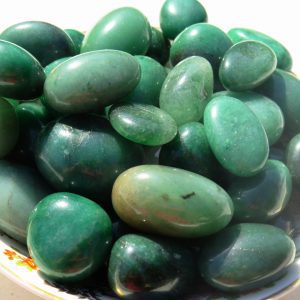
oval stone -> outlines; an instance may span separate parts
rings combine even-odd
[[[123,7],[112,11],[97,22],[91,30],[86,34],[82,44],[81,53],[90,51],[106,49],[111,49],[120,50],[135,55],[144,55],[147,51],[149,47],[151,39],[151,28],[146,17],[141,12],[134,8],[130,7]]]
[[[154,146],[165,144],[171,141],[175,136],[177,132],[177,127],[175,122],[172,117],[162,110],[152,105],[140,104],[130,104],[121,104],[112,106],[109,112],[109,119],[114,129],[121,135],[127,139],[139,144]]]
[[[29,219],[27,243],[30,255],[32,256],[40,271],[52,280],[64,282],[77,281],[81,280],[87,277],[96,270],[103,263],[105,258],[109,251],[112,239],[112,225],[110,219],[106,213],[99,205],[92,201],[79,195],[68,193],[55,193],[47,196],[36,206]]]
[[[288,266],[294,261],[295,255],[295,245],[292,239],[282,230],[273,226],[264,224],[249,224],[245,223],[231,226],[218,233],[206,242],[199,257],[199,265],[202,276],[208,283],[218,289],[228,292],[235,292],[246,291],[262,287],[267,284],[272,282],[282,276]]]
[[[258,86],[270,76],[275,70],[277,62],[276,56],[273,50],[263,43],[255,41],[245,41],[233,45],[225,54],[222,60],[219,71],[219,78],[224,87],[233,91],[243,91],[252,89]]]
[[[75,29],[65,29],[64,31],[67,33],[73,42],[75,51],[75,55],[79,54],[81,50],[82,42],[84,38],[84,34],[81,32]]]
[[[213,91],[213,72],[210,63],[205,58],[194,56],[182,61],[169,72],[166,79],[163,84],[160,94],[159,102],[160,108],[169,113],[175,120],[178,126],[189,122],[202,120],[204,109],[206,106]]]
[[[140,80],[140,68],[136,59],[131,55],[121,51],[111,50],[101,50],[82,54],[72,58],[57,67],[55,72],[50,73],[46,80],[44,90],[45,102],[51,107],[59,112],[67,114],[88,112],[93,111],[100,111],[103,107],[118,101],[126,96],[133,90]]]
[[[300,187],[300,134],[297,134],[290,140],[287,146],[285,156],[286,162],[289,169],[291,173],[294,183],[299,187]]]
[[[219,186],[212,181],[200,175],[187,171],[164,166],[152,165],[142,165],[129,169],[120,175],[116,180],[113,187],[112,196],[113,206],[119,217],[131,226],[142,231],[175,237],[192,238],[209,235],[218,231],[225,227],[230,221],[232,217],[233,211],[232,201],[226,192]]]
[[[267,137],[264,129],[260,122],[253,112],[240,100],[227,96],[220,96],[213,99],[208,105],[205,110],[204,117],[204,123],[205,129],[210,146],[217,159],[223,167],[233,174],[239,176],[252,176],[259,172],[263,168],[268,157],[269,147]]]

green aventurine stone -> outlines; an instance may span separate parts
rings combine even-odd
[[[210,101],[205,110],[204,115],[204,125],[208,140],[213,152],[220,163],[223,167],[233,174],[239,176],[252,176],[259,172],[263,168],[268,157],[269,147],[267,137],[264,129],[260,122],[253,112],[240,100],[227,96],[219,96]]]
[[[163,32],[164,36],[168,38],[173,40],[178,34],[191,25],[207,21],[207,14],[205,8],[196,0],[166,0],[163,5],[160,12],[160,26]]]
[[[228,292],[234,292],[245,291],[262,287],[267,284],[272,282],[281,276],[289,265],[294,261],[295,255],[295,245],[292,239],[280,229],[270,225],[262,224],[249,224],[245,223],[231,226],[221,231],[206,242],[199,257],[199,265],[202,275],[207,282],[218,289]]]
[[[39,201],[44,197],[52,192],[49,186],[42,179],[38,172],[26,166],[2,160],[0,160],[0,189],[1,193],[0,206],[0,229],[7,234],[21,243],[26,244],[26,240],[28,220],[30,214]]]
[[[111,49],[120,50],[135,55],[145,55],[150,45],[151,37],[151,28],[146,17],[141,12],[134,8],[128,7],[123,7],[112,11],[101,19],[98,22],[85,36],[81,49],[81,53],[85,52],[104,49]]]
[[[81,50],[82,42],[84,38],[84,34],[81,32],[77,30],[73,29],[65,29],[64,31],[69,35],[73,42],[75,49],[75,55],[79,54]]]
[[[251,29],[241,28],[234,28],[228,31],[228,35],[233,42],[235,43],[246,40],[253,40],[265,43],[267,45],[275,52],[277,59],[277,68],[282,69],[288,71],[292,68],[292,58],[288,50],[280,43],[271,37],[265,34]]]
[[[43,87],[45,79],[45,75],[42,67],[38,61],[28,52],[22,48],[12,43],[0,39],[0,58],[1,56],[0,65],[0,96],[22,100],[33,99],[41,95],[43,91]]]
[[[249,178],[234,178],[227,191],[231,197],[234,205],[234,219],[240,222],[253,222],[262,223],[267,222],[279,214],[284,209],[290,198],[292,187],[292,182],[290,173],[287,167],[282,162],[274,160],[268,160],[265,166],[261,172]]]
[[[207,178],[191,172],[166,166],[150,165],[141,165],[127,170],[118,177],[114,184],[112,194],[113,207],[120,218],[131,226],[139,230],[168,236],[188,238],[194,238],[212,234],[224,228],[230,221],[232,217],[233,211],[232,201],[226,192],[219,186]]]
[[[163,84],[160,95],[159,102],[160,108],[169,113],[175,120],[178,126],[193,121],[198,121],[202,119],[204,110],[213,91],[213,72],[210,64],[205,58],[194,56],[184,60],[174,67],[168,74],[166,79]]]
[[[140,104],[130,104],[121,104],[112,106],[109,113],[109,119],[114,129],[121,135],[127,139],[139,144],[153,146],[165,144],[171,141],[175,136],[177,132],[177,127],[175,122],[169,114],[158,108],[152,105]]]
[[[44,71],[46,75],[46,77],[49,75],[52,70],[62,63],[71,58],[72,57],[64,57],[54,61],[48,65],[44,68]]]
[[[46,103],[55,110],[61,113],[69,114],[89,112],[93,111],[98,112],[104,107],[118,101],[128,95],[136,86],[140,79],[140,67],[138,62],[134,57],[127,53],[121,51],[111,50],[101,50],[86,53],[75,56],[57,67],[55,72],[50,73],[45,82],[44,93]]]
[[[79,195],[68,193],[54,193],[46,197],[36,206],[29,219],[27,244],[30,254],[39,268],[40,271],[53,280],[64,282],[81,280],[87,277],[97,269],[104,261],[109,250],[112,239],[112,225],[110,219],[106,213],[99,205],[92,201]]]
[[[263,43],[254,41],[243,41],[232,46],[225,54],[221,63],[219,71],[219,78],[224,87],[233,91],[243,91],[255,88],[268,78],[275,70],[277,62],[276,56],[272,49]]]
[[[291,173],[294,183],[299,187],[300,187],[300,134],[296,134],[290,141],[287,146],[285,156],[286,162],[289,169]]]
[[[110,286],[118,296],[133,299],[174,299],[186,291],[189,291],[196,277],[196,268],[192,252],[175,242],[160,238],[133,234],[128,234],[123,236],[114,244],[109,261],[108,276]]]
[[[0,38],[16,44],[29,52],[40,62],[42,66],[46,66],[53,61],[66,56],[71,56],[75,55],[75,47],[72,40],[68,34],[61,29],[49,23],[38,21],[27,21],[13,25],[2,32]]]

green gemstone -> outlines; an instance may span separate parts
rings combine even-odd
[[[75,55],[79,54],[81,49],[83,38],[84,40],[84,34],[81,32],[75,29],[65,29],[64,31],[69,35],[73,42],[75,49]]]
[[[287,146],[285,154],[285,157],[287,165],[291,173],[293,180],[298,187],[300,187],[300,134],[296,134],[290,141]]]
[[[30,254],[39,268],[40,271],[53,280],[64,282],[81,280],[87,277],[97,269],[104,261],[108,253],[112,239],[112,225],[110,219],[103,209],[96,203],[88,199],[78,195],[69,193],[55,193],[47,196],[38,204],[30,216],[28,228],[28,234],[27,243]]]
[[[44,71],[46,75],[46,77],[49,75],[51,71],[57,67],[57,66],[71,58],[72,57],[64,57],[54,61],[48,65],[44,68]]]

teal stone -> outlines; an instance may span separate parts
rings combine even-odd
[[[277,68],[282,69],[287,71],[291,70],[292,64],[292,58],[288,50],[279,42],[273,38],[261,32],[256,31],[252,29],[242,28],[234,28],[228,31],[228,35],[233,42],[236,43],[246,40],[253,40],[258,41],[264,43],[270,47],[275,53],[277,58]]]
[[[51,188],[48,185],[41,177],[39,173],[34,169],[24,165],[3,160],[0,160],[0,188],[1,192],[0,207],[0,229],[8,235],[22,244],[26,244],[27,228],[29,216],[40,200],[52,192]]]
[[[167,75],[167,73],[164,67],[152,58],[145,56],[135,56],[140,66],[141,74],[140,80],[137,85],[131,93],[122,100],[127,102],[134,103],[147,104],[157,106],[159,105],[159,97],[161,88],[164,81]]]
[[[161,8],[160,15],[160,26],[165,37],[166,37],[172,40],[181,32],[186,28],[194,24],[208,21],[207,20],[207,13],[205,9],[201,3],[196,0],[166,0]]]
[[[173,117],[177,124],[179,126],[192,121],[198,121],[202,119],[204,110],[213,91],[213,72],[210,63],[204,58],[195,56],[186,59],[181,62],[172,69],[167,76],[167,77],[163,84],[160,94],[159,102],[160,108],[168,113]]]
[[[112,226],[110,218],[106,213],[99,205],[92,201],[79,195],[64,192],[51,194],[44,198],[35,208],[29,218],[27,244],[31,256],[41,272],[51,279],[60,282],[65,282],[78,281],[86,278],[101,266],[109,252],[112,239]]]
[[[171,141],[175,136],[177,132],[177,127],[175,122],[172,117],[162,110],[152,105],[140,104],[134,104],[131,103],[127,104],[121,104],[112,106],[109,112],[109,120],[115,130],[121,135],[127,139],[136,143],[145,145],[154,146],[165,144]]]
[[[195,122],[191,122],[183,125],[178,128],[178,134],[174,140],[167,144],[162,146],[159,156],[159,163],[162,165],[170,166],[190,171],[204,176],[209,178],[213,178],[217,169],[218,164],[212,152],[209,144],[207,138],[204,127],[201,123]]]
[[[300,134],[296,134],[289,142],[286,149],[285,153],[285,157],[286,163],[291,173],[294,183],[298,186],[296,187],[300,187]]]
[[[44,68],[44,71],[46,75],[46,77],[50,74],[52,70],[56,68],[57,66],[71,58],[72,57],[64,57],[62,58],[61,58],[52,62]]]
[[[234,206],[234,219],[239,222],[251,222],[264,223],[269,221],[276,216],[281,213],[286,206],[291,196],[292,184],[291,174],[286,166],[282,162],[274,160],[268,160],[265,166],[261,172],[249,178],[234,178],[227,190],[232,199]]]
[[[44,92],[45,101],[48,106],[57,111],[64,114],[70,114],[90,112],[92,111],[99,112],[106,106],[118,101],[128,95],[136,86],[140,79],[140,67],[138,61],[131,55],[121,51],[111,50],[101,50],[78,55],[68,60],[57,67],[55,72],[50,73],[45,81]]]
[[[108,271],[108,279],[111,288],[119,297],[129,299],[174,299],[188,291],[195,280],[196,274],[196,270],[193,253],[178,243],[160,238],[135,234],[128,234],[123,236],[115,242],[110,257]]]
[[[224,168],[235,175],[245,177],[252,176],[261,171],[268,157],[269,147],[267,137],[264,129],[259,120],[246,104],[239,100],[228,96],[219,96],[210,101],[205,110],[204,115],[204,125],[208,140],[212,150],[217,159]]]
[[[219,78],[224,87],[233,91],[243,91],[252,89],[258,86],[266,80],[275,70],[277,62],[276,56],[273,50],[263,43],[254,41],[245,41],[233,45],[225,54],[222,60],[219,71]]]
[[[271,283],[282,276],[290,264],[294,261],[295,255],[295,245],[292,239],[282,230],[273,226],[265,224],[251,224],[245,223],[231,226],[218,233],[206,242],[199,256],[199,268],[203,277],[207,283],[220,290],[228,292],[241,292],[259,288]]]
[[[137,9],[130,7],[124,7],[115,9],[98,21],[86,35],[82,43],[81,53],[90,51],[106,49],[111,49],[120,50],[135,55],[145,55],[150,45],[151,39],[151,27],[146,17]]]
[[[82,42],[84,38],[84,34],[81,32],[75,29],[65,29],[64,31],[69,35],[73,42],[75,50],[75,55],[79,54],[81,50]]]
[[[28,21],[16,24],[15,24],[6,29],[1,33],[0,38],[18,45],[26,50],[30,53],[40,62],[43,67],[54,61],[63,57],[75,55],[75,47],[72,40],[66,32],[56,26],[49,23],[38,21]]]
[[[49,123],[41,133],[37,142],[36,151],[36,163],[42,175],[59,191],[64,191],[77,193],[102,203],[109,201],[113,183],[120,173],[131,167],[142,163],[142,150],[138,145],[134,144],[120,136],[111,126],[105,118],[95,115],[78,115],[61,118],[55,122]]]
[[[233,206],[229,195],[219,186],[209,179],[195,173],[170,167],[158,165],[139,165],[139,166],[128,169],[119,176],[114,183],[112,194],[112,201],[114,209],[118,216],[125,222],[131,226],[141,231],[162,235],[174,237],[189,238],[195,238],[212,234],[222,229],[227,226],[231,219],[233,214]]]
[[[0,65],[0,97],[6,97],[21,100],[33,99],[41,95],[43,91],[43,87],[45,79],[45,75],[42,67],[38,61],[28,52],[22,48],[12,43],[0,39],[0,58],[1,56]]]
[[[200,56],[206,58],[210,62],[215,73],[217,73],[222,59],[225,53],[233,44],[225,32],[213,25],[204,23],[198,23],[190,26],[180,33],[176,38],[174,42],[171,46],[170,53],[170,58],[173,65],[175,65],[182,60],[188,57],[193,56]]]

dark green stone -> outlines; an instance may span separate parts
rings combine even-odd
[[[275,70],[277,62],[276,56],[272,49],[263,43],[254,41],[243,41],[232,46],[225,54],[221,63],[219,71],[219,78],[224,87],[233,91],[243,91],[252,89],[258,86],[270,76]]]
[[[53,69],[54,69],[59,65],[67,60],[71,58],[72,57],[65,57],[61,58],[52,62],[44,68],[44,73],[45,71],[46,77],[47,77]]]
[[[112,49],[124,51],[134,55],[145,55],[150,45],[151,37],[151,28],[146,17],[141,12],[134,8],[130,7],[123,7],[112,11],[97,22],[97,24],[86,34],[82,44],[81,53],[90,51],[106,49]]]
[[[282,276],[288,266],[294,261],[295,255],[295,245],[292,239],[280,229],[270,225],[262,224],[249,224],[245,223],[231,226],[223,230],[207,241],[199,257],[199,266],[203,277],[208,283],[218,289],[228,292],[232,292],[247,291],[253,289],[260,288],[267,284],[272,282]]]
[[[285,163],[285,152],[282,148],[275,146],[271,147],[270,148],[269,155],[269,159],[278,160],[284,163]]]
[[[20,104],[20,100],[13,99],[4,97],[2,98],[4,99],[8,102],[15,108]]]
[[[84,34],[81,32],[75,29],[65,29],[64,31],[69,35],[73,42],[75,49],[75,55],[79,54],[81,49],[82,42],[84,38]]]
[[[76,55],[75,48],[72,40],[67,33],[58,27],[48,23],[39,21],[28,21],[20,23],[11,26],[2,32],[0,38],[16,44],[29,52],[40,62],[43,67],[54,61],[63,57]]]
[[[289,169],[291,173],[293,180],[298,187],[300,187],[300,134],[296,134],[290,141],[287,146],[285,156],[286,162]]]
[[[110,219],[103,209],[96,203],[88,199],[78,195],[69,193],[55,193],[47,196],[38,204],[30,216],[28,228],[28,234],[27,243],[30,254],[39,268],[39,270],[53,280],[64,282],[81,280],[87,277],[96,270],[103,263],[105,258],[109,251],[112,238],[112,225]]]

